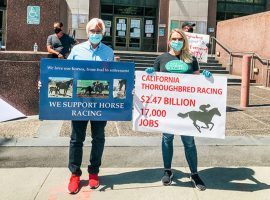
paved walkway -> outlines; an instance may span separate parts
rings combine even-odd
[[[84,173],[81,178],[81,188],[78,194],[74,195],[70,195],[66,191],[69,175],[68,169],[58,168],[26,168],[0,169],[1,180],[0,185],[1,191],[0,198],[4,200],[69,200],[109,200],[174,200],[178,199],[189,200],[226,200],[230,199],[237,200],[269,200],[270,196],[270,167],[230,167],[226,168],[221,167],[217,168],[200,168],[201,174],[208,188],[206,191],[198,191],[191,186],[188,175],[188,169],[184,168],[178,168],[174,169],[174,181],[171,186],[162,186],[160,181],[162,174],[162,170],[158,168],[105,168],[101,169],[101,186],[96,190],[89,189],[87,179],[86,169],[83,170]]]
[[[47,199],[51,200],[62,199],[118,199],[152,199],[177,199],[192,200],[203,199],[207,200],[216,199],[251,200],[255,199],[266,200],[270,199],[270,116],[270,90],[265,88],[251,86],[250,107],[243,109],[239,107],[240,86],[230,86],[228,91],[226,132],[227,136],[225,140],[201,138],[196,138],[198,150],[200,173],[208,188],[205,192],[200,192],[192,188],[188,178],[188,172],[181,143],[175,140],[175,153],[173,165],[182,168],[175,168],[175,179],[173,185],[169,187],[162,186],[160,182],[162,174],[162,165],[160,141],[160,134],[144,134],[131,131],[130,122],[111,122],[107,127],[106,147],[104,153],[101,174],[101,187],[94,191],[87,188],[87,176],[85,168],[82,178],[81,191],[76,195],[70,195],[65,192],[69,173],[66,167],[67,161],[70,128],[69,122],[57,121],[38,121],[36,115],[26,119],[0,123],[0,199],[7,200],[22,200]],[[89,156],[89,148],[91,141],[89,137],[85,141],[83,167],[87,167]]]
[[[240,86],[229,86],[228,88],[226,126],[226,136],[231,136],[270,135],[270,89],[253,85],[250,90],[250,106],[246,108],[239,108],[240,100]],[[31,116],[26,119],[0,123],[0,137],[11,137],[16,138],[25,137],[29,138],[58,137],[69,137],[71,130],[69,121],[39,121],[37,116]],[[129,136],[137,136],[141,137],[148,136],[158,136],[158,133],[144,133],[132,131],[132,122],[117,122],[113,121],[107,123],[106,130],[106,136],[110,137]],[[90,127],[88,127],[87,135],[90,136]]]

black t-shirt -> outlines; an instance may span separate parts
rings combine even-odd
[[[51,34],[53,35],[48,36],[47,42],[47,46],[49,45],[53,47],[51,48],[60,53],[65,57],[67,57],[67,54],[69,54],[71,50],[72,45],[73,45],[77,42],[74,39],[66,34],[62,34],[64,35],[60,38],[58,38],[56,34]]]
[[[199,65],[196,58],[194,57],[192,57],[192,62],[190,63],[186,63],[183,61],[177,56],[171,55],[171,54],[167,52],[157,57],[154,63],[155,72],[156,71],[163,72],[180,73],[191,74],[194,72],[199,70]]]

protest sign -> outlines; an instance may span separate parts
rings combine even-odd
[[[61,120],[94,120],[127,121],[131,120],[132,104],[132,90],[134,86],[134,63],[122,62],[88,61],[76,60],[42,59],[41,64],[41,78],[42,86],[40,92],[40,119]]]
[[[214,138],[225,138],[225,132],[226,108],[227,86],[227,81],[226,77],[213,76],[208,79],[201,75],[194,75],[156,72],[154,75],[149,75],[145,72],[136,72],[136,77],[134,101],[133,120],[133,130],[147,132],[162,132],[183,135]]]
[[[27,117],[22,113],[6,102],[2,99],[0,97],[0,122],[6,121],[14,119],[22,118],[23,117]]]
[[[209,42],[209,35],[200,34],[185,32],[186,35],[188,39],[190,52],[192,55],[196,57],[199,62],[201,62],[206,63],[207,61],[208,53],[208,49],[207,45]]]

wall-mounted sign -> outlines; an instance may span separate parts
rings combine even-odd
[[[164,36],[165,34],[165,28],[159,28],[159,36]]]
[[[36,24],[36,25],[40,24],[40,6],[27,6],[27,24]]]
[[[104,20],[104,23],[106,28],[110,28],[111,26],[111,21],[107,20]]]
[[[209,33],[213,33],[215,30],[215,28],[209,27],[208,30]]]
[[[166,26],[166,24],[159,24],[159,27],[161,27],[165,28]]]
[[[145,33],[154,33],[154,25],[145,25]]]

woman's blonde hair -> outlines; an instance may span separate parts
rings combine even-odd
[[[185,31],[183,31],[179,29],[173,29],[170,33],[169,37],[169,41],[171,41],[171,37],[174,32],[175,32],[181,35],[184,40],[183,48],[181,49],[180,58],[182,60],[187,63],[191,63],[193,59],[192,60],[192,55],[190,53],[189,49],[189,45],[188,40],[184,32]],[[170,45],[169,46],[170,48]]]

